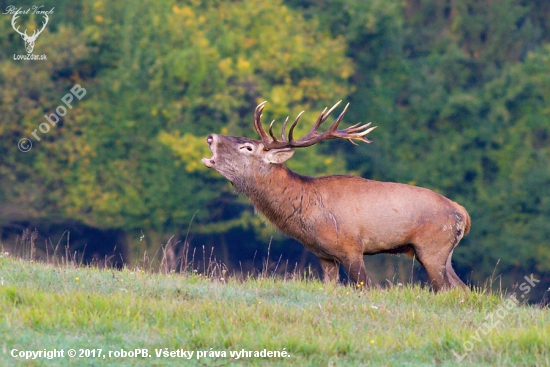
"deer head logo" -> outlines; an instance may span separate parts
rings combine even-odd
[[[19,26],[16,27],[16,21],[19,17],[19,13],[14,13],[11,24],[15,31],[20,34],[23,39],[25,43],[25,47],[28,54],[31,54],[34,48],[35,42],[37,38],[42,32],[45,28],[47,24],[49,19],[47,14],[43,13],[44,18],[44,22],[42,24],[42,28],[39,30],[35,29],[31,36],[27,35],[27,29],[23,32],[19,31]]]

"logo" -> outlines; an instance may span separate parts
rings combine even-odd
[[[23,39],[25,43],[25,47],[28,54],[32,54],[35,44],[36,39],[45,28],[47,24],[49,19],[47,15],[48,14],[44,14],[44,21],[40,30],[35,30],[31,36],[28,36],[26,28],[24,32],[19,31],[19,26],[16,27],[16,21],[20,15],[14,14],[13,18],[11,23],[16,32],[20,34]]]
[[[54,8],[48,11],[42,10],[43,6],[33,6],[25,10],[22,8],[17,8],[11,4],[3,14],[11,14],[12,16],[11,24],[13,28],[22,38],[24,42],[27,55],[14,55],[14,60],[45,60],[47,55],[34,55],[33,52],[37,38],[44,30],[49,20],[49,15],[53,14]],[[21,32],[21,24],[17,23],[22,21],[20,16],[23,14],[27,15],[30,14],[34,14],[39,17],[41,17],[41,25],[35,28],[30,36],[27,32],[28,28]]]

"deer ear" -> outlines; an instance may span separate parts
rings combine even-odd
[[[263,159],[268,163],[276,164],[280,164],[285,162],[292,157],[295,151],[293,149],[289,148],[285,148],[281,149],[273,149],[266,152]]]

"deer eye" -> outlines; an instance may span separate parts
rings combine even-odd
[[[250,145],[248,144],[240,147],[241,150],[244,149],[248,150],[249,152],[253,151],[253,147]]]

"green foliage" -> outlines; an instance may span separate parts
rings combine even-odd
[[[265,1],[178,0],[110,2],[99,0],[44,1],[44,8],[55,7],[55,14],[35,45],[35,53],[47,53],[48,60],[37,62],[13,61],[12,54],[24,52],[22,40],[11,27],[9,14],[0,17],[0,80],[0,228],[22,223],[42,226],[75,222],[99,229],[124,229],[131,254],[157,247],[169,234],[184,234],[193,220],[192,233],[214,235],[206,240],[212,245],[237,228],[257,238],[245,237],[237,246],[256,248],[274,233],[222,177],[204,168],[199,159],[210,154],[203,139],[211,132],[254,137],[251,112],[258,103],[267,99],[264,122],[283,119],[305,111],[296,133],[304,134],[324,107],[341,99],[352,102],[344,124],[367,120],[379,127],[372,134],[373,144],[354,147],[344,142],[330,142],[299,151],[288,165],[301,174],[353,173],[375,179],[410,183],[431,188],[466,206],[472,217],[472,231],[454,253],[460,274],[472,274],[474,282],[490,276],[496,264],[510,276],[532,272],[549,273],[550,172],[549,163],[550,28],[547,23],[550,9],[547,1],[504,0],[486,1],[287,0]],[[78,82],[88,93],[56,124],[37,141],[30,136],[61,103],[61,99]],[[22,137],[33,139],[32,152],[22,154],[16,147]],[[38,25],[34,16],[21,19],[30,30]],[[146,235],[144,241],[134,239],[142,230]],[[34,5],[24,0],[19,7]]]
[[[7,192],[3,196],[15,203],[38,189],[33,184],[40,177],[40,200],[30,200],[36,208],[34,219],[44,220],[69,218],[94,227],[162,232],[183,230],[194,215],[200,224],[214,220],[205,207],[217,197],[225,195],[231,190],[224,180],[205,169],[199,159],[209,154],[204,138],[210,131],[252,135],[251,116],[255,105],[264,98],[270,101],[270,114],[286,112],[292,107],[312,108],[346,95],[348,89],[346,79],[353,71],[351,63],[343,55],[345,44],[315,30],[320,26],[277,2],[209,2],[207,12],[204,2],[197,1],[184,5],[169,1],[154,2],[142,1],[113,4],[96,1],[82,4],[88,11],[82,14],[81,30],[59,24],[56,34],[47,34],[39,41],[50,52],[48,63],[40,64],[41,74],[16,62],[4,63],[3,75],[4,95],[2,108],[6,113],[2,129],[8,129],[7,120],[14,122],[4,136],[27,137],[43,118],[44,112],[51,112],[72,85],[77,82],[87,89],[87,94],[59,125],[51,130],[29,155],[18,154],[13,144],[9,158],[28,160],[16,170],[31,171],[13,193]],[[310,166],[318,172],[336,171],[333,157],[309,153]],[[19,179],[12,175],[6,178],[5,187]],[[16,92],[24,96],[12,111],[11,106],[17,100]],[[37,88],[38,98],[31,96]]]
[[[475,181],[482,217],[480,223],[488,241],[477,251],[487,251],[489,246],[499,244],[503,250],[501,255],[490,255],[494,258],[499,256],[505,259],[504,266],[521,268],[525,264],[532,264],[539,272],[547,272],[550,268],[550,249],[545,241],[550,233],[546,222],[550,215],[550,128],[549,100],[550,84],[550,48],[546,46],[535,52],[528,55],[524,63],[509,67],[502,76],[489,83],[482,92],[487,117],[483,123],[491,126],[492,134],[478,139],[483,146],[484,153],[478,163],[478,173]],[[531,245],[520,246],[527,243]]]

